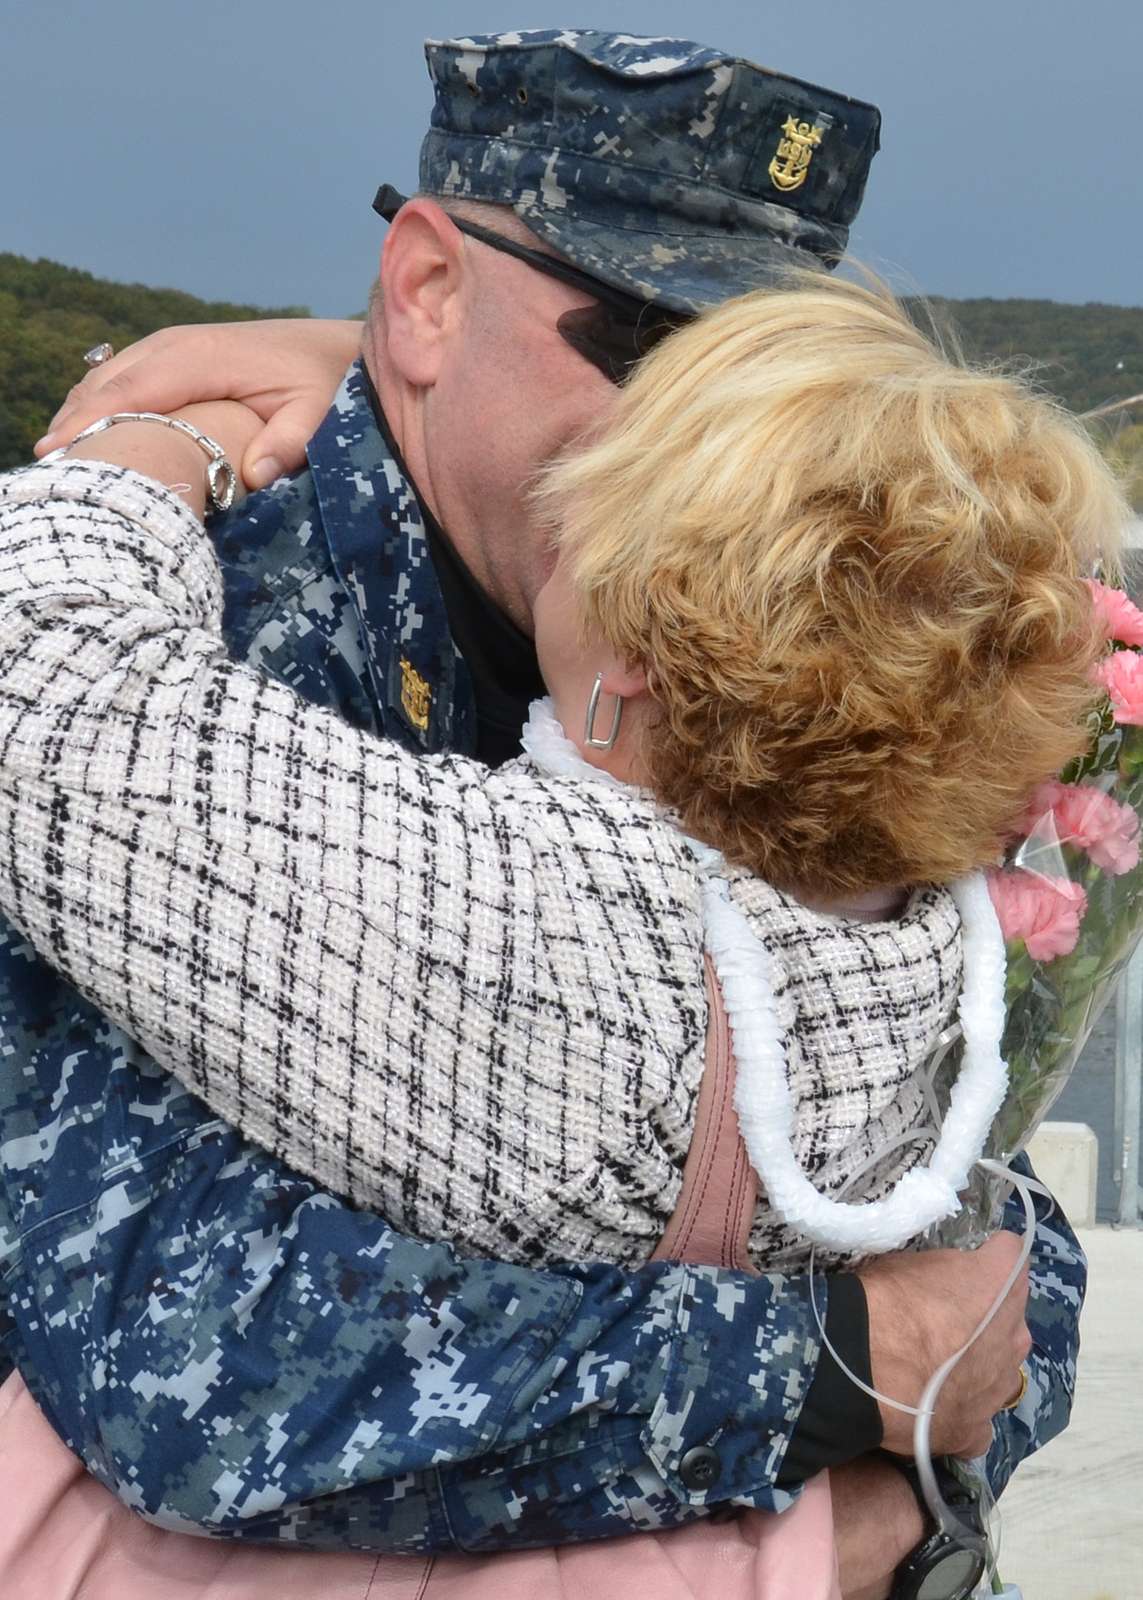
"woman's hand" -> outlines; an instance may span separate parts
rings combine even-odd
[[[240,455],[231,458],[249,488],[258,488],[304,464],[304,448],[323,418],[346,368],[360,353],[363,325],[359,322],[310,319],[271,319],[242,323],[175,327],[150,335],[93,370],[72,388],[45,436],[34,448],[37,456],[68,442],[89,423],[118,410],[186,414],[198,402],[238,401],[260,422]]]
[[[146,421],[119,424],[69,449],[65,459],[92,459],[135,470],[170,487],[200,519],[205,511],[207,455],[199,444],[179,431]],[[224,401],[184,407],[176,414],[221,446],[231,463],[241,459],[262,429],[262,420],[255,412],[238,402]]]

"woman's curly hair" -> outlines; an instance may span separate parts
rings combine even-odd
[[[604,438],[552,467],[538,493],[552,519],[589,636],[600,636],[623,660],[645,664],[656,710],[641,754],[653,789],[688,829],[780,887],[826,895],[952,878],[995,859],[1034,787],[1083,749],[1094,696],[1091,670],[1100,648],[1084,576],[1116,554],[1126,511],[1114,480],[1077,422],[1017,378],[954,363],[925,337],[886,290],[816,276],[787,288],[744,296],[710,311],[665,341],[640,367],[620,397]]]

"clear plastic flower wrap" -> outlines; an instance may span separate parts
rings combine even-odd
[[[1054,1104],[1143,933],[1143,867],[1140,863],[1140,836],[1143,813],[1143,614],[1123,592],[1092,582],[1093,598],[1108,635],[1108,652],[1098,668],[1106,696],[1094,717],[1089,752],[1036,794],[1002,866],[990,874],[990,889],[1007,945],[1006,1020],[1002,1051],[1008,1066],[1009,1088],[983,1154],[1006,1162],[1023,1148]],[[979,1243],[998,1223],[1007,1188],[1003,1180],[976,1169],[961,1212],[935,1230],[935,1243],[968,1245]],[[955,1041],[935,1066],[932,1088],[943,1112],[959,1064],[960,1046]]]

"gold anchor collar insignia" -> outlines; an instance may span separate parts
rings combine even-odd
[[[821,142],[826,128],[808,121],[799,121],[791,114],[782,127],[782,137],[767,171],[775,187],[784,192],[791,192],[801,187],[805,181],[814,152]]]
[[[404,656],[400,660],[401,684],[400,700],[402,708],[410,724],[421,733],[428,729],[432,702],[432,687]]]

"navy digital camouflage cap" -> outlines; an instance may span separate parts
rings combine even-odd
[[[420,158],[421,193],[508,205],[537,235],[581,268],[625,291],[681,311],[695,311],[738,293],[775,283],[790,266],[834,265],[843,253],[879,141],[880,113],[873,106],[691,42],[594,31],[536,30],[427,42],[425,48],[436,101]]]

